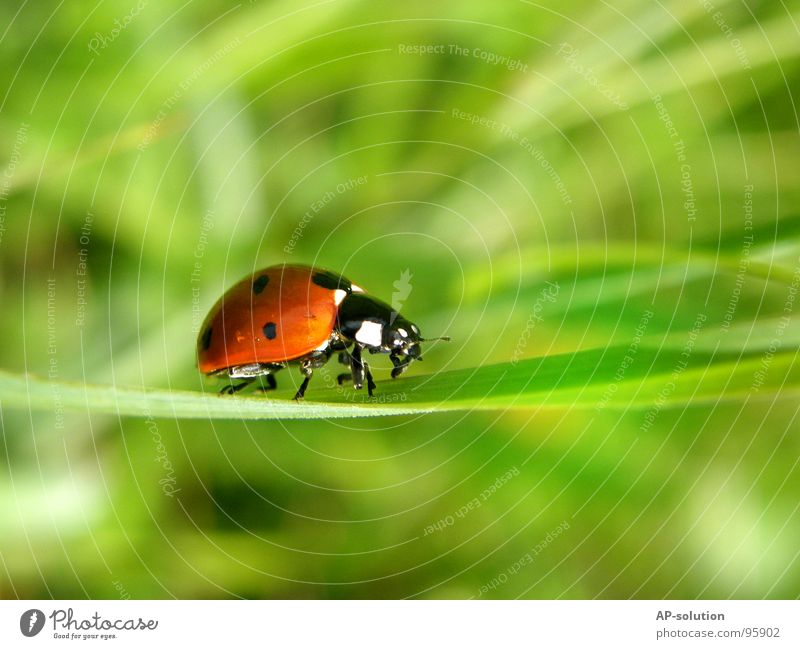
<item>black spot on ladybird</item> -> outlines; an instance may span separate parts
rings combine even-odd
[[[203,333],[202,340],[202,346],[204,351],[209,349],[213,330],[211,326]]]
[[[327,271],[316,271],[312,276],[312,282],[317,285],[327,289],[334,290],[341,289],[347,291],[348,293],[352,291],[351,283],[345,278],[338,274]]]
[[[254,294],[259,294],[262,292],[269,282],[269,278],[268,275],[260,275],[253,283],[253,290]]]
[[[277,332],[277,328],[275,322],[267,322],[263,327],[263,332],[267,339],[272,340],[276,338]]]

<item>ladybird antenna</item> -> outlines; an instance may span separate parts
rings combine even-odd
[[[430,341],[439,340],[449,342],[452,340],[449,336],[441,336],[443,337],[425,338],[420,338],[421,341]]]

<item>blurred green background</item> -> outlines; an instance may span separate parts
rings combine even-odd
[[[388,302],[406,270],[412,275],[402,311],[429,335],[450,334],[455,342],[433,346],[409,375],[615,345],[685,346],[699,316],[705,317],[696,342],[707,350],[761,353],[768,372],[771,340],[796,350],[795,296],[800,270],[799,16],[780,3],[702,2],[639,3],[417,2],[322,1],[26,3],[13,0],[0,6],[0,132],[4,170],[0,179],[0,368],[50,378],[54,407],[43,412],[3,407],[0,453],[0,596],[7,598],[448,597],[620,598],[793,597],[800,595],[800,483],[796,385],[777,396],[754,389],[741,397],[653,409],[585,406],[334,421],[219,421],[128,418],[59,409],[60,381],[216,391],[194,368],[194,346],[199,322],[224,290],[253,269],[281,262],[314,263],[340,271]],[[386,380],[387,359],[375,359],[376,375]],[[277,377],[288,390],[297,370]]]

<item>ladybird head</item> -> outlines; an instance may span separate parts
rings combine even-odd
[[[413,360],[421,360],[421,348],[420,343],[423,339],[417,326],[413,323],[404,318],[399,314],[395,313],[389,324],[383,328],[383,347],[388,351],[396,355],[408,357]]]
[[[412,360],[422,360],[421,342],[425,340],[416,324],[410,321],[382,301],[363,293],[351,293],[340,303],[337,326],[339,332],[346,338],[362,345],[372,353],[387,353],[397,360],[404,369]],[[399,374],[396,368],[392,375]]]
[[[391,377],[396,378],[405,371],[410,363],[415,360],[422,360],[420,343],[427,340],[440,340],[449,341],[450,337],[432,338],[423,338],[417,325],[398,315],[384,331],[386,341],[384,347],[391,355],[395,365]]]

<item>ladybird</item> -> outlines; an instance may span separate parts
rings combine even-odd
[[[206,375],[227,378],[231,384],[222,389],[221,394],[235,394],[261,377],[267,382],[262,390],[276,389],[275,373],[289,364],[298,364],[304,378],[294,398],[299,399],[303,397],[315,369],[321,368],[336,352],[341,363],[349,367],[350,372],[338,375],[339,385],[351,378],[356,389],[361,389],[366,381],[369,397],[374,394],[375,384],[368,364],[363,358],[363,352],[388,354],[393,364],[392,379],[400,376],[413,360],[422,360],[420,344],[423,340],[418,327],[387,304],[370,295],[346,278],[334,272],[310,266],[283,264],[269,267],[249,275],[226,292],[209,312],[201,328],[197,343],[198,368]],[[242,380],[236,386],[232,380]]]

